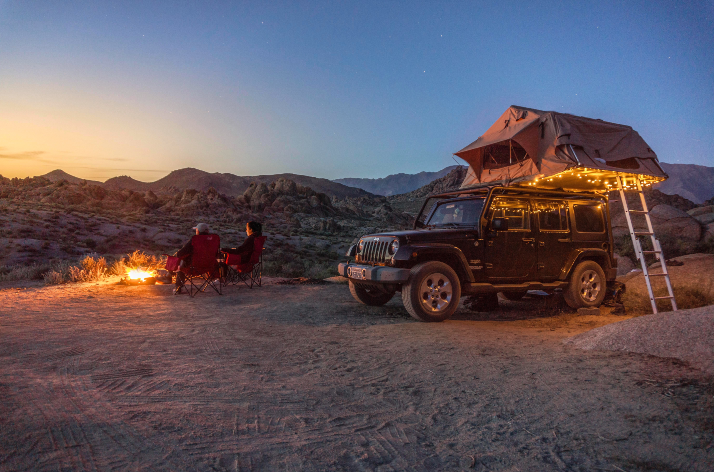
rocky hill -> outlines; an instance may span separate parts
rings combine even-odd
[[[662,183],[655,186],[656,188],[664,193],[672,195],[676,194],[686,198],[695,203],[700,204],[714,196],[714,167],[710,167],[691,164],[675,164],[661,163],[663,169],[669,175],[669,179]]]
[[[447,174],[417,189],[407,193],[388,197],[388,202],[395,208],[415,216],[419,211],[425,199],[431,195],[457,190],[459,189],[468,171],[467,167],[462,166],[455,167]]]
[[[408,193],[448,174],[458,166],[450,166],[436,172],[420,172],[416,174],[404,174],[406,173],[393,174],[383,178],[370,179],[368,178],[350,178],[336,179],[332,181],[349,186],[359,188],[374,194],[386,196]]]
[[[141,182],[127,176],[111,178],[104,183],[105,187],[112,189],[127,189],[137,191],[157,191],[165,188],[205,190],[213,188],[219,192],[229,196],[241,196],[253,182],[262,182],[266,184],[282,179],[288,179],[319,192],[336,198],[369,196],[369,193],[361,189],[350,187],[325,179],[293,174],[285,174],[250,176],[239,176],[229,173],[210,173],[194,168],[186,168],[173,171],[165,177],[153,182]]]
[[[316,260],[321,264],[319,272],[332,274],[347,245],[357,236],[374,231],[404,228],[410,225],[412,217],[389,206],[385,197],[371,195],[361,191],[359,197],[336,198],[286,178],[279,178],[269,183],[253,182],[238,196],[227,195],[214,188],[203,190],[162,187],[157,190],[134,190],[84,182],[74,183],[64,180],[52,181],[47,178],[8,179],[0,176],[0,277],[4,266],[38,263],[52,259],[75,259],[80,255],[92,252],[110,256],[141,250],[156,253],[176,251],[190,236],[195,223],[206,222],[230,246],[242,241],[246,222],[253,220],[262,222],[274,248],[281,250],[266,257],[278,264],[285,260],[292,264],[285,274],[306,275]]]

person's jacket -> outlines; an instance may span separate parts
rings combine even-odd
[[[221,251],[230,254],[239,255],[241,259],[241,264],[248,263],[254,250],[254,244],[255,238],[261,236],[261,234],[256,234],[254,233],[247,237],[243,243],[239,247],[235,248],[221,248]]]

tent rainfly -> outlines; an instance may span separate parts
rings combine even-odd
[[[660,166],[656,155],[638,133],[628,126],[556,112],[536,110],[512,105],[481,137],[455,154],[470,164],[470,168],[461,188],[496,184],[511,185],[515,184],[547,188],[560,188],[568,190],[583,190],[606,191],[617,188],[615,177],[620,174],[627,187],[635,185],[636,178],[645,186],[667,179],[667,175]]]

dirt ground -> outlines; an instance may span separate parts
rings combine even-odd
[[[635,354],[580,350],[562,343],[566,337],[624,318],[611,315],[584,317],[554,312],[543,299],[504,303],[499,311],[481,315],[461,308],[451,321],[432,325],[411,320],[397,297],[383,308],[364,307],[352,299],[345,285],[267,285],[260,288],[228,287],[223,295],[171,296],[169,286],[127,287],[105,283],[0,290],[0,470],[457,470],[710,471],[714,469],[714,380],[678,361]]]

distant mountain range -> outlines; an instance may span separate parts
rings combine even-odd
[[[672,195],[676,194],[686,198],[695,203],[699,204],[714,197],[714,167],[710,167],[691,164],[675,164],[661,163],[663,170],[669,175],[669,179],[662,183],[653,187],[666,194]]]
[[[86,182],[114,190],[123,188],[136,191],[159,190],[163,188],[192,189],[205,191],[212,187],[219,192],[229,196],[242,195],[252,182],[262,182],[268,184],[281,178],[289,179],[314,190],[338,198],[378,195],[391,196],[409,193],[447,175],[460,166],[449,166],[437,172],[422,172],[415,174],[394,174],[380,179],[347,178],[332,180],[288,173],[272,175],[240,176],[228,173],[210,173],[192,168],[179,169],[154,182],[142,182],[127,176],[114,177],[105,182],[93,181]],[[662,167],[668,174],[670,179],[654,187],[662,192],[671,195],[677,194],[699,204],[714,197],[714,167],[710,167],[691,164],[674,164],[662,163]],[[72,183],[78,183],[84,181],[61,170],[56,170],[42,176],[52,181],[66,180]]]
[[[368,178],[345,178],[332,180],[335,182],[353,187],[360,188],[374,194],[388,196],[407,193],[424,186],[435,180],[444,176],[459,166],[453,165],[436,172],[420,172],[416,174],[408,174],[402,173],[389,175],[383,178],[370,179]]]
[[[710,167],[691,164],[676,164],[660,163],[670,179],[653,187],[668,195],[680,195],[695,203],[700,204],[714,196],[714,167]],[[357,187],[378,195],[392,196],[412,192],[446,175],[459,166],[449,166],[438,172],[423,172],[416,174],[396,174],[378,179],[368,179],[350,178],[338,179],[334,182]]]
[[[91,181],[86,182],[102,186],[110,190],[127,189],[137,191],[157,191],[163,188],[192,189],[203,191],[213,188],[220,193],[230,196],[237,196],[242,195],[252,182],[268,184],[281,178],[288,179],[322,193],[339,198],[371,196],[371,194],[359,188],[351,187],[326,179],[287,173],[283,174],[251,176],[239,176],[228,173],[209,173],[195,168],[186,168],[173,171],[165,177],[153,182],[142,182],[127,176],[112,177],[105,182]],[[42,176],[52,181],[65,180],[72,183],[78,183],[84,181],[61,170],[56,170]]]

